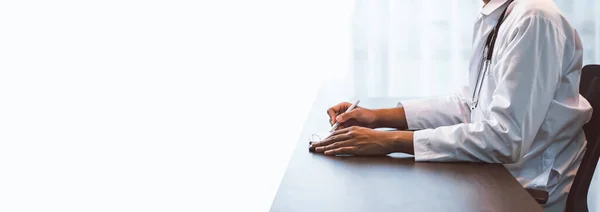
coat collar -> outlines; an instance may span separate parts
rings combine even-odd
[[[506,3],[509,0],[490,0],[481,10],[481,14],[485,15],[485,16],[489,15],[496,10]]]

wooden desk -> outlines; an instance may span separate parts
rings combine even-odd
[[[513,212],[524,211],[531,212],[543,210],[502,165],[477,163],[435,163],[415,162],[411,155],[399,154],[382,157],[332,157],[308,152],[308,138],[315,127],[325,122],[324,128],[328,126],[324,105],[319,105],[312,114],[294,151],[271,208],[271,212],[314,212],[325,211],[330,212],[375,211],[379,212],[392,211],[455,211],[459,212],[480,211],[509,211]]]

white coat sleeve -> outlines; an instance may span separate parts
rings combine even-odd
[[[489,106],[481,109],[488,112],[487,118],[469,123],[462,123],[454,125],[416,131],[414,135],[414,152],[416,161],[464,161],[498,163],[516,163],[528,152],[532,142],[545,117],[560,79],[563,53],[565,46],[565,37],[552,23],[543,18],[534,16],[523,19],[510,34],[512,38],[508,43],[502,55],[498,55],[498,60],[489,71],[493,71],[496,85]]]
[[[442,126],[454,125],[456,124],[469,122],[470,110],[466,99],[468,94],[468,86],[464,86],[452,95],[443,97],[422,99],[402,101],[398,105],[404,108],[408,129],[415,130],[431,128],[436,128]]]

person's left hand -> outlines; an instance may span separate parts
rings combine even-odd
[[[386,155],[394,152],[394,134],[390,132],[376,130],[364,127],[354,126],[335,131],[327,138],[319,142],[312,143],[312,147],[314,147],[316,152],[323,153],[326,155],[337,155],[341,154],[360,155]]]

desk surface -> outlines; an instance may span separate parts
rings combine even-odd
[[[308,152],[308,137],[315,128],[310,126],[325,121],[316,117],[309,117],[305,129],[291,159],[271,207],[271,212],[280,212],[309,211],[313,212],[324,211],[332,212],[341,211],[347,212],[356,211],[458,211],[462,212],[475,211],[531,211],[544,211],[501,164],[467,163],[437,163],[415,162],[411,155],[399,154],[377,157],[338,156],[334,157]],[[311,112],[312,116],[319,114],[326,120],[325,109],[321,112]]]

